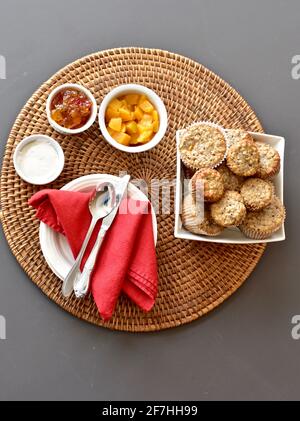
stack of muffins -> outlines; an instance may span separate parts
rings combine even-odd
[[[181,159],[185,167],[185,176],[190,179],[188,194],[183,198],[182,215],[183,226],[192,233],[211,236],[215,236],[221,233],[226,227],[238,227],[245,236],[254,239],[266,239],[281,227],[285,218],[285,209],[279,198],[275,194],[274,186],[271,180],[280,171],[280,156],[274,148],[267,144],[255,141],[248,132],[241,130],[226,130],[213,123],[202,122],[196,123],[184,130],[181,136],[179,146]],[[199,204],[203,203],[204,199],[204,215],[201,211]]]

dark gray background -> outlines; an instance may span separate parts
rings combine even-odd
[[[300,313],[299,252],[299,229],[298,218],[300,207],[298,192],[300,142],[299,136],[300,82],[291,78],[291,58],[299,53],[300,2],[296,0],[232,0],[228,1],[205,0],[129,0],[63,0],[2,0],[0,14],[0,53],[7,59],[7,80],[0,80],[0,132],[2,153],[10,129],[18,112],[35,89],[58,69],[77,58],[95,51],[120,46],[140,46],[162,48],[188,56],[204,64],[234,86],[247,100],[255,110],[267,132],[286,136],[285,199],[288,213],[286,242],[270,245],[256,270],[240,290],[220,307],[202,319],[180,328],[152,334],[132,334],[113,332],[87,324],[67,314],[44,296],[26,276],[10,252],[2,233],[0,248],[0,313],[7,318],[7,341],[0,341],[0,399],[94,399],[99,400],[128,399],[188,399],[201,400],[224,399],[296,399],[300,397],[300,342],[291,338],[291,317]]]

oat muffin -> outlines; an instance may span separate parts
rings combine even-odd
[[[248,237],[254,239],[265,239],[269,237],[281,227],[285,219],[285,209],[280,200],[277,196],[273,196],[271,204],[266,207],[258,212],[248,212],[244,221],[239,227],[242,232]]]
[[[229,148],[227,155],[227,165],[234,174],[241,176],[252,176],[256,174],[258,170],[259,166],[259,153],[255,143],[250,136],[250,138],[245,138],[238,140],[233,144]]]
[[[258,211],[269,205],[271,203],[274,193],[274,185],[270,182],[263,180],[259,178],[248,178],[243,184],[240,192],[244,202],[246,208],[252,211]]]
[[[215,236],[221,233],[223,229],[222,227],[214,223],[212,219],[208,208],[204,207],[203,212],[198,209],[193,198],[191,194],[184,197],[182,209],[182,222],[184,227],[189,231],[195,234],[198,234],[211,236]]]
[[[228,190],[221,199],[217,202],[211,205],[211,215],[215,223],[224,227],[237,226],[241,224],[244,219],[246,215],[246,208],[243,202],[242,196],[237,192]]]
[[[244,181],[244,177],[238,176],[231,171],[224,162],[217,170],[220,174],[222,178],[224,185],[225,190],[232,190],[237,191],[239,192],[243,182]]]
[[[280,156],[278,152],[271,146],[267,144],[259,142],[255,142],[258,150],[259,156],[259,166],[256,175],[258,177],[265,179],[272,177],[278,173],[280,169]]]
[[[218,166],[223,160],[226,154],[226,142],[224,134],[221,128],[207,123],[195,123],[184,131],[181,137],[179,147],[181,158],[184,164],[191,169],[212,168]]]
[[[247,132],[241,129],[226,129],[225,131],[226,135],[226,139],[228,144],[229,147],[238,141],[245,139],[252,140],[253,140],[252,136]]]
[[[190,182],[189,188],[194,200],[203,198],[206,202],[214,202],[219,200],[223,196],[224,190],[224,185],[222,177],[218,171],[214,169],[208,168],[203,169],[199,170],[195,173]]]

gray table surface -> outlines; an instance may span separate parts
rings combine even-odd
[[[286,242],[270,245],[255,271],[244,285],[225,303],[202,319],[179,328],[151,334],[133,334],[114,332],[84,323],[63,311],[44,296],[27,277],[11,253],[2,232],[0,247],[0,312],[7,320],[7,340],[0,340],[0,400],[22,399],[144,400],[171,399],[210,400],[219,399],[250,400],[254,399],[283,400],[300,398],[300,341],[293,340],[291,334],[293,315],[300,314],[299,251],[299,225],[297,221],[300,209],[299,192],[299,137],[300,81],[291,77],[292,57],[300,53],[299,38],[300,4],[298,0],[218,0],[108,0],[68,0],[2,0],[0,16],[0,54],[6,58],[7,78],[0,81],[0,146],[3,153],[9,131],[19,110],[37,87],[61,67],[77,58],[99,50],[122,46],[139,46],[161,48],[188,56],[202,63],[228,81],[246,98],[261,120],[266,132],[285,136],[287,142],[285,166],[285,201],[288,213]]]

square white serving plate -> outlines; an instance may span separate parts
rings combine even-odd
[[[174,234],[176,238],[217,243],[234,244],[246,244],[265,243],[276,242],[285,240],[285,232],[284,225],[268,239],[260,240],[255,240],[245,237],[238,228],[226,228],[222,233],[215,237],[211,237],[207,236],[194,234],[188,231],[182,226],[181,215],[181,207],[183,192],[183,184],[184,176],[182,163],[180,158],[179,147],[180,130],[176,131],[177,153],[177,163],[175,209],[175,223]],[[285,140],[283,137],[251,132],[249,132],[256,141],[267,143],[274,147],[279,153],[281,160],[281,166],[280,171],[272,180],[275,186],[275,192],[284,204],[283,195],[283,183],[284,161],[284,154]]]

